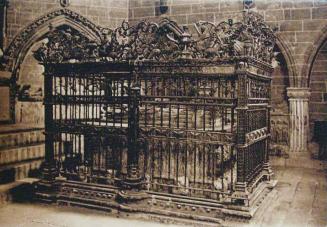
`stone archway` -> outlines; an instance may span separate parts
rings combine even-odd
[[[326,65],[327,53],[327,39],[318,50],[315,58],[311,65],[311,69],[309,79],[309,85],[311,94],[310,101],[309,109],[310,113],[310,127],[312,133],[313,131],[314,121],[319,120],[327,120],[327,110],[326,106],[327,100],[327,91],[326,87],[327,77],[327,69]]]
[[[295,63],[290,50],[287,44],[282,37],[277,34],[277,38],[276,42],[275,51],[279,53],[276,58],[279,63],[275,68],[274,72],[272,75],[272,85],[271,89],[272,97],[271,126],[271,148],[272,154],[281,155],[286,154],[290,149],[292,138],[294,136],[291,132],[293,131],[289,129],[293,126],[290,112],[291,110],[290,105],[293,103],[289,102],[287,90],[291,87],[295,86],[296,82],[297,75],[295,65]]]
[[[287,89],[290,85],[290,72],[287,61],[279,47],[280,46],[275,45],[274,51],[279,52],[276,57],[278,64],[275,65],[274,70],[272,74],[271,95],[271,117],[270,121],[271,125],[271,141],[270,146],[271,150],[270,154],[280,156],[286,154],[288,150],[289,142],[289,105],[287,95]]]
[[[302,117],[302,122],[299,123],[304,123],[304,128],[306,137],[305,144],[305,150],[307,150],[307,143],[311,142],[313,134],[313,126],[314,120],[321,120],[321,116],[315,116],[313,108],[320,108],[319,105],[315,105],[315,101],[323,103],[320,107],[325,106],[324,99],[321,93],[317,95],[317,89],[311,89],[312,83],[311,85],[313,73],[317,73],[314,67],[316,62],[319,57],[320,50],[326,46],[327,36],[327,26],[325,26],[320,32],[310,48],[308,48],[304,54],[306,57],[303,62],[303,64],[298,81],[297,86],[298,88],[293,89],[289,91],[291,98],[301,105],[296,104],[297,110],[304,110],[300,114]],[[299,136],[299,139],[296,141],[301,141]],[[317,97],[319,95],[322,97]],[[327,111],[321,111],[323,112],[327,112]],[[311,102],[314,101],[314,103]]]
[[[309,87],[310,83],[310,78],[312,70],[313,64],[321,48],[325,43],[327,39],[327,26],[325,26],[320,32],[318,36],[317,34],[317,38],[313,43],[312,48],[308,48],[304,55],[307,56],[304,62],[304,63],[301,74],[303,75],[304,81],[303,83],[304,87]]]
[[[101,42],[102,34],[101,28],[86,18],[77,13],[65,8],[53,11],[42,16],[26,27],[16,36],[5,51],[5,57],[6,61],[5,70],[11,72],[10,85],[11,94],[10,99],[10,112],[12,122],[16,122],[16,98],[18,91],[17,82],[21,73],[21,67],[24,61],[28,58],[30,59],[32,47],[43,40],[51,30],[63,26],[68,26],[77,31],[87,38],[96,42]]]
[[[291,53],[292,53],[288,47],[286,42],[279,38],[279,47],[282,47],[282,53],[285,58],[289,74],[289,86],[287,89],[287,94],[289,106],[289,126],[288,124],[289,132],[289,149],[290,153],[297,152],[306,152],[308,143],[309,133],[309,117],[308,104],[310,93],[308,88],[303,81],[303,76],[298,71],[294,60]]]
[[[327,121],[327,68],[326,64],[327,54],[327,29],[326,32],[322,34],[316,45],[316,47],[312,53],[311,61],[309,67],[309,73],[307,76],[307,82],[310,89],[309,116],[310,141],[312,144],[313,152],[313,156],[322,159],[326,159],[326,155],[321,148],[319,153],[318,143],[321,147],[325,137],[323,128],[325,127],[323,122]]]
[[[29,25],[18,34],[10,44],[6,50],[5,55],[8,61],[6,68],[12,72],[15,77],[15,73],[18,69],[20,64],[24,58],[27,52],[34,43],[39,40],[43,37],[49,32],[51,28],[55,28],[63,25],[67,25],[78,31],[90,39],[96,41],[101,42],[101,28],[95,24],[79,14],[68,9],[64,8],[49,13],[39,18]]]
[[[289,79],[288,77],[289,82],[289,86],[291,87],[295,86],[296,82],[295,79],[296,81],[297,76],[296,69],[295,64],[296,66],[294,59],[293,59],[291,51],[287,44],[287,43],[281,36],[277,34],[276,45],[281,53],[285,61],[287,68]]]

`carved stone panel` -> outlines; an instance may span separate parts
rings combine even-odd
[[[289,119],[289,115],[287,114],[281,114],[273,113],[271,116],[271,138],[270,151],[272,155],[285,155],[288,153],[289,141],[289,132],[290,128]]]

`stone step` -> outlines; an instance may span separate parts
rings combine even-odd
[[[40,143],[43,143],[45,139],[44,136],[44,130],[42,129],[33,129],[29,130],[20,130],[1,132],[0,135],[0,150],[1,150],[13,147],[24,146]]]
[[[45,154],[45,147],[43,143],[35,145],[15,148],[11,148],[3,150],[0,150],[0,166],[2,167],[6,165],[13,164],[28,160],[33,160],[43,158]]]
[[[44,144],[40,144],[36,145],[28,146],[16,148],[11,148],[3,150],[0,150],[0,183],[4,183],[13,181],[21,179],[30,176],[34,176],[38,175],[38,171],[40,166],[44,159],[45,153],[45,148]]]
[[[16,181],[14,180],[20,180],[27,177],[31,176],[35,176],[39,175],[39,170],[41,165],[43,161],[43,159],[39,159],[41,160],[30,160],[13,164],[9,165],[1,166],[0,171],[0,183]],[[10,175],[12,176],[7,176]],[[3,178],[5,177],[6,179]]]

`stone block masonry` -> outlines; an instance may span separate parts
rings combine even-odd
[[[44,138],[43,129],[40,128],[30,129],[27,127],[16,128],[18,129],[4,130],[0,132],[0,184],[3,180],[4,174],[9,174],[8,170],[13,172],[12,180],[16,180],[21,179],[27,177],[34,171],[38,169],[43,159],[45,154],[44,145]]]
[[[321,30],[327,26],[327,21],[323,19],[327,18],[327,5],[326,1],[320,0],[275,0],[271,1],[259,0],[255,2],[257,12],[265,17],[266,22],[279,28],[278,36],[282,38],[285,43],[289,48],[292,56],[295,60],[296,74],[300,75],[304,67],[307,67],[305,60],[308,54],[313,47],[315,42],[321,34]],[[129,21],[136,21],[145,18],[156,19],[154,18],[169,17],[176,20],[179,23],[189,25],[200,20],[206,20],[217,23],[230,17],[235,18],[239,17],[240,13],[243,9],[243,1],[239,0],[194,0],[190,1],[180,0],[168,0],[168,13],[161,15],[154,15],[158,6],[155,1],[137,0],[131,0],[129,6]],[[304,82],[293,82],[298,84],[290,84],[290,86],[297,86]]]
[[[312,66],[312,72],[310,76],[310,85],[311,93],[309,105],[310,121],[310,131],[313,132],[314,124],[315,121],[320,121],[327,120],[327,101],[325,98],[327,92],[327,45],[326,42],[320,49]]]
[[[191,24],[200,20],[208,20],[216,23],[231,17],[236,19],[240,17],[240,13],[243,8],[243,2],[240,0],[171,0],[167,1],[168,8],[167,13],[161,15],[158,9],[159,5],[158,1],[142,0],[122,0],[118,1],[110,0],[104,1],[86,0],[82,1],[76,0],[71,0],[71,4],[68,8],[80,14],[100,26],[113,28],[119,26],[124,19],[126,19],[132,22],[145,18],[156,18],[169,17],[175,20],[180,24]],[[321,30],[327,25],[327,5],[325,1],[321,0],[277,0],[271,1],[259,0],[255,2],[257,11],[264,16],[267,22],[279,28],[279,35],[290,49],[292,57],[295,59],[295,67],[298,75],[302,73],[303,68],[307,67],[305,60],[310,51],[321,34]],[[12,0],[9,4],[8,11],[6,48],[14,37],[26,26],[39,17],[47,12],[60,8],[59,2],[55,0],[46,0],[42,1],[34,0],[25,1],[17,0]],[[290,86],[296,86],[296,84],[290,84]]]

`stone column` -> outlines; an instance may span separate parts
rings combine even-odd
[[[287,94],[289,98],[290,108],[290,125],[289,142],[290,152],[306,152],[307,148],[309,128],[309,111],[308,102],[310,95],[309,88],[299,88],[291,87],[287,89]]]

